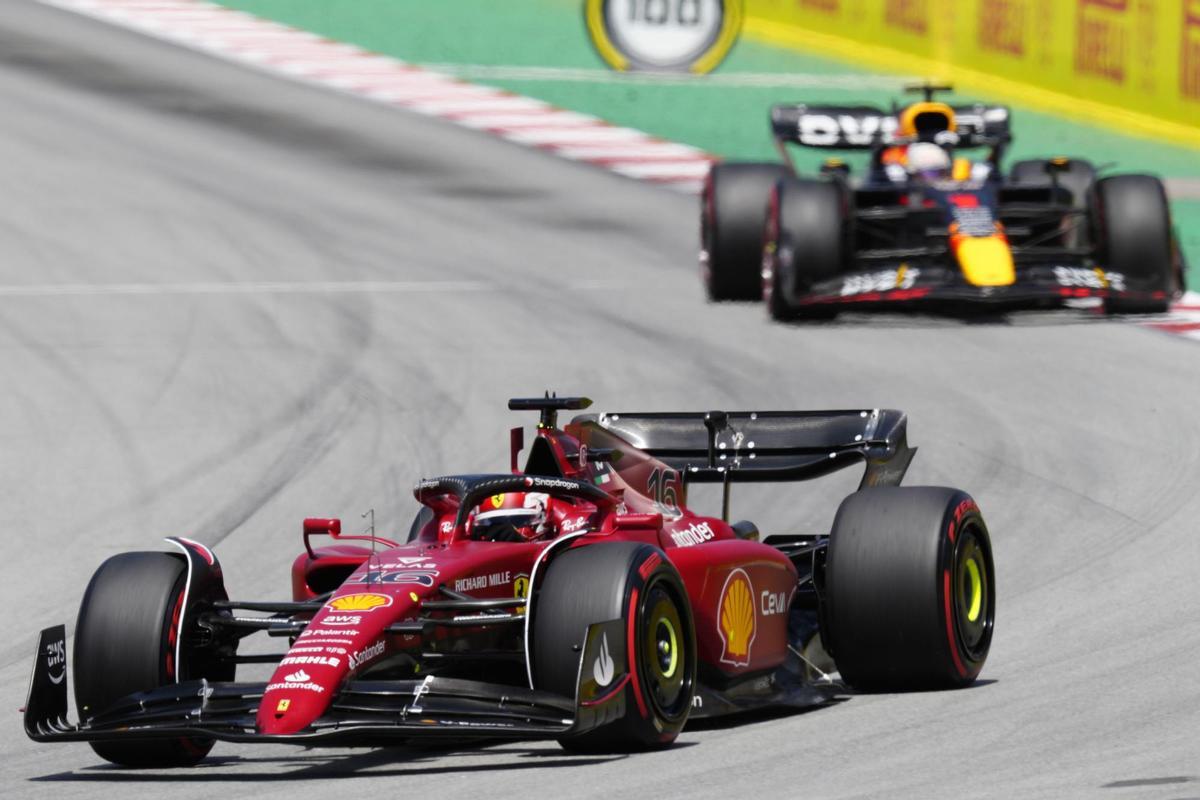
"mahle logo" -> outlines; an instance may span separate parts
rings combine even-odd
[[[666,71],[704,74],[715,68],[730,51],[740,31],[743,17],[742,0],[585,0],[585,17],[589,35],[599,55],[612,68],[619,71]]]

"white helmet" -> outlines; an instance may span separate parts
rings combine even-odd
[[[909,145],[906,155],[906,167],[911,176],[923,178],[929,180],[941,180],[950,177],[952,163],[950,157],[944,149],[938,145],[927,142],[917,142]]]

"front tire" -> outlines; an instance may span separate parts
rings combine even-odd
[[[1118,175],[1097,180],[1092,198],[1092,218],[1096,241],[1096,258],[1105,271],[1119,273],[1124,276],[1127,290],[1137,293],[1132,297],[1111,296],[1105,299],[1104,308],[1109,313],[1143,314],[1167,312],[1175,290],[1176,256],[1173,246],[1169,207],[1164,187],[1159,179],[1146,175]]]
[[[761,297],[761,273],[763,234],[768,194],[776,181],[788,174],[784,165],[769,163],[720,163],[712,166],[705,181],[701,197],[701,260],[702,276],[709,301],[758,301]]]
[[[697,652],[691,612],[681,577],[659,549],[647,544],[625,542],[593,545],[569,550],[554,559],[537,591],[534,611],[532,653],[536,688],[574,698],[581,651],[588,625],[620,619],[635,647],[628,656],[633,679],[625,686],[625,716],[598,728],[559,742],[567,750],[583,752],[626,752],[670,746],[685,724],[694,696]]]
[[[994,626],[995,604],[995,574],[988,531],[974,499],[959,490],[937,487],[876,487],[859,490],[841,503],[830,536],[825,575],[826,598],[825,623],[830,651],[845,683],[859,690],[870,691],[963,687],[975,681],[988,655]]]
[[[828,180],[784,178],[774,186],[769,199],[766,229],[762,291],[769,315],[778,322],[799,319],[828,319],[836,316],[838,309],[834,303],[810,304],[797,303],[797,299],[817,284],[834,278],[843,271],[847,260],[847,216],[845,190],[841,184]]]
[[[187,644],[179,650],[181,663],[176,663],[176,639],[179,619],[183,611],[186,566],[180,557],[159,552],[133,552],[115,555],[104,562],[91,579],[82,601],[76,628],[74,648],[76,702],[80,719],[86,720],[124,696],[203,676],[217,680],[232,680],[233,668],[198,664]],[[109,762],[128,767],[173,767],[194,765],[206,756],[215,742],[201,737],[181,737],[175,739],[89,742],[95,752]]]

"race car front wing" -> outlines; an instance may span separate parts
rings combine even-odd
[[[429,736],[520,738],[563,738],[586,731],[624,715],[627,664],[620,663],[606,691],[583,677],[588,671],[580,669],[576,698],[521,687],[433,676],[409,680],[352,680],[341,685],[327,712],[301,733],[267,736],[256,731],[255,716],[267,685],[259,683],[211,683],[205,680],[187,681],[129,695],[78,724],[68,721],[67,671],[64,625],[42,630],[24,714],[25,733],[34,741],[53,742],[196,736],[226,741],[334,745],[383,744]],[[580,663],[589,663],[599,657],[602,636],[620,634],[620,621],[589,625]]]
[[[889,307],[941,305],[986,308],[996,310],[1023,308],[1051,308],[1090,298],[1098,300],[1115,297],[1131,300],[1165,299],[1165,292],[1128,285],[1123,275],[1092,267],[1057,265],[1019,266],[1014,284],[1003,286],[978,286],[968,283],[958,271],[939,266],[911,267],[900,265],[888,268],[858,271],[816,284],[793,300],[798,307]]]

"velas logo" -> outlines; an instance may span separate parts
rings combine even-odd
[[[295,672],[285,676],[284,680],[288,682],[303,682],[310,681],[311,677],[302,669],[300,669]]]
[[[358,612],[365,612],[372,611],[378,608],[390,606],[392,602],[392,598],[386,595],[370,593],[357,593],[332,599],[326,606],[331,610],[347,612],[351,611]]]
[[[750,654],[756,631],[756,621],[753,598],[753,589],[748,574],[740,568],[732,571],[727,578],[718,603],[718,629],[723,645],[720,661],[736,666],[747,666],[750,662]]]

